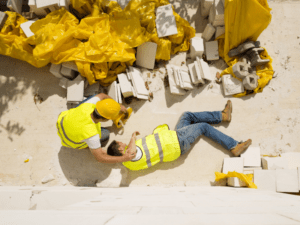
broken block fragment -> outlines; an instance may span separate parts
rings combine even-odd
[[[174,73],[175,75],[175,73],[171,65],[167,65],[168,80],[169,82],[170,92],[173,94],[180,95],[184,95],[186,92],[182,89],[176,85],[175,80]]]
[[[145,42],[137,48],[136,64],[139,66],[149,69],[154,69],[156,52],[157,48],[157,44],[152,42]]]
[[[244,92],[244,87],[242,83],[242,82],[235,78],[234,78],[230,75],[223,75],[222,78],[222,83],[225,97],[226,96],[232,95]]]
[[[159,38],[168,36],[176,34],[178,34],[176,22],[175,17],[173,14],[173,12],[172,5],[170,4],[162,6],[161,6],[156,9],[156,25],[157,33]]]
[[[180,69],[176,69],[175,72],[179,78],[179,84],[182,89],[189,90],[194,89],[193,85],[192,84],[191,79],[189,75],[187,70]]]
[[[137,98],[147,100],[149,96],[149,93],[147,89],[146,88],[145,83],[141,75],[142,75],[141,71],[137,68],[133,67],[130,66],[128,72],[129,77],[130,75],[130,79],[133,85],[134,91],[136,95]]]
[[[213,79],[211,75],[209,66],[208,65],[202,58],[196,57],[196,61],[197,61],[201,71],[201,75],[203,79],[210,81],[214,80]]]
[[[75,71],[69,68],[62,66],[61,69],[60,73],[65,77],[72,80],[73,79],[74,79],[76,75]]]
[[[218,42],[219,41],[210,41],[212,42],[207,42],[205,43],[205,47],[206,59],[209,61],[213,60],[217,60],[219,59]]]
[[[37,21],[28,21],[23,23],[20,25],[20,26],[27,38],[28,38],[34,35],[35,34],[31,31],[30,26],[35,22]]]
[[[188,65],[189,70],[192,83],[195,84],[204,83],[204,81],[202,79],[199,66],[198,67],[198,63],[196,60],[195,62]],[[198,73],[199,73],[200,79],[199,81],[198,77]],[[197,71],[196,69],[197,66]]]
[[[216,30],[209,22],[205,28],[204,32],[202,33],[202,37],[205,41],[209,41],[213,36]]]
[[[276,169],[276,188],[277,192],[291,192],[295,193],[299,192],[298,181],[298,173],[296,169]]]
[[[61,71],[61,66],[62,68],[61,64],[54,64],[52,63],[50,67],[50,72],[56,77],[61,79],[62,77],[63,79],[63,76],[60,71]]]
[[[190,44],[190,56],[194,61],[197,55],[198,57],[202,58],[202,56],[204,52],[204,42],[202,38],[200,37],[195,37],[191,39]]]

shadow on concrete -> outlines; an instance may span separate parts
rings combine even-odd
[[[4,125],[0,123],[0,128],[1,128],[6,131],[8,139],[12,142],[13,140],[12,136],[14,135],[18,135],[18,136],[22,135],[22,134],[25,130],[26,129],[22,126],[18,124],[20,123],[11,123],[11,121],[8,121],[6,125]],[[2,130],[0,130],[0,135],[2,132]]]
[[[62,146],[58,154],[59,162],[63,172],[68,181],[75,186],[96,186],[96,183],[104,180],[108,177],[111,172],[112,168],[116,168],[120,165],[114,164],[106,164],[98,162],[94,157],[88,148],[80,150],[74,149],[69,148]]]

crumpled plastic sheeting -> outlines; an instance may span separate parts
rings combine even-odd
[[[231,177],[236,177],[245,182],[248,187],[251,188],[257,189],[257,186],[252,182],[253,176],[252,174],[246,174],[235,172],[229,172],[226,174],[218,172],[215,172],[215,181],[219,181],[219,180]]]
[[[183,19],[173,10],[177,25],[178,30],[178,34],[162,38],[158,38],[156,30],[155,17],[155,9],[160,6],[170,3],[166,0],[131,0],[123,11],[116,1],[100,0],[71,0],[73,10],[78,17],[85,17],[79,21],[75,16],[63,8],[49,14],[44,18],[37,21],[31,25],[31,30],[35,35],[29,38],[25,37],[19,26],[19,25],[27,20],[15,13],[9,12],[9,18],[6,23],[0,34],[0,54],[6,55],[26,61],[37,67],[42,67],[51,62],[57,64],[68,61],[75,61],[79,71],[84,78],[85,76],[91,85],[99,80],[102,85],[107,86],[115,80],[118,74],[125,71],[127,66],[132,65],[136,59],[135,56],[136,50],[134,49],[145,42],[151,41],[158,44],[156,60],[169,60],[171,54],[175,54],[180,51],[188,51],[191,38],[195,36],[195,29],[191,27],[187,21]],[[10,27],[13,23],[12,30],[8,32],[6,27]]]
[[[223,71],[222,70],[221,77],[225,74],[230,74],[236,78],[232,71],[232,66],[238,62],[238,57],[229,58],[228,52],[246,41],[256,41],[259,36],[262,32],[269,24],[271,21],[271,9],[268,5],[267,0],[225,0],[225,12],[224,16],[225,22],[225,34],[217,38],[219,43],[219,55],[225,60],[229,67]],[[256,66],[256,73],[260,78],[258,81],[258,86],[255,90],[251,91],[246,90],[244,93],[233,95],[235,97],[241,97],[250,94],[262,92],[264,87],[267,85],[272,78],[273,74],[272,59],[268,54],[266,48],[260,55],[262,59],[270,59],[270,62],[262,66]]]

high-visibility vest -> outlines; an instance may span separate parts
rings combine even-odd
[[[167,162],[176,160],[181,154],[180,146],[177,135],[176,131],[169,130],[168,126],[165,124],[157,127],[152,134],[145,137],[136,141],[136,145],[141,149],[143,154],[141,159],[137,161],[131,161],[123,162],[124,166],[131,170],[139,170],[146,169],[160,162]]]
[[[99,133],[99,140],[101,137],[101,123],[94,123],[91,117],[91,113],[95,110],[95,104],[89,103],[84,103],[79,106],[75,108],[62,112],[59,116],[57,122],[57,126],[58,134],[61,139],[61,143],[62,145],[70,148],[81,149],[87,148],[89,146],[84,142],[82,140],[89,138]]]

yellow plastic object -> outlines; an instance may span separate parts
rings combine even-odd
[[[116,126],[117,128],[121,128],[124,124],[125,126],[125,124],[131,115],[133,110],[131,110],[133,109],[129,107],[127,110],[128,114],[128,115],[127,119],[123,118],[125,117],[125,114],[120,115],[118,118],[113,121],[113,122]]]
[[[120,104],[115,101],[115,100],[109,98],[97,102],[96,104],[96,108],[97,110],[100,115],[107,119],[114,120],[119,114],[121,108]]]
[[[220,75],[229,74],[236,78],[232,71],[232,66],[238,62],[238,57],[234,57],[230,58],[227,53],[232,49],[238,46],[246,41],[256,41],[259,36],[262,32],[269,24],[271,21],[271,9],[268,5],[267,0],[225,0],[225,10],[224,14],[225,26],[225,34],[217,38],[219,45],[219,53],[221,57],[225,60],[229,67],[223,71]],[[274,72],[272,65],[272,59],[265,50],[264,52],[260,53],[261,59],[270,59],[270,62],[262,66],[256,66],[257,74],[260,78],[258,81],[258,86],[255,90],[251,91],[247,91],[233,96],[236,97],[241,97],[249,94],[261,92],[268,83],[272,78]]]
[[[146,42],[154,42],[158,44],[156,56],[156,60],[169,60],[171,55],[181,51],[188,51],[191,38],[195,36],[195,29],[191,27],[187,21],[182,18],[173,10],[178,30],[178,34],[162,38],[158,38],[156,28],[155,17],[155,10],[157,7],[169,4],[168,0],[131,0],[123,11],[116,1],[102,0],[71,0],[72,5],[71,10],[77,16],[82,19],[79,21],[74,15],[63,8],[59,10],[49,13],[45,18],[39,20],[32,24],[30,28],[34,35],[27,39],[20,28],[20,24],[28,21],[20,15],[14,12],[6,12],[9,16],[0,34],[0,54],[8,56],[26,61],[36,67],[41,67],[45,66],[49,63],[60,64],[63,62],[71,61],[75,62],[81,75],[87,78],[90,85],[98,81],[104,86],[107,86],[113,82],[119,73],[125,72],[127,66],[131,66],[135,61],[136,47]]]
[[[25,163],[29,162],[29,159],[25,159],[27,160],[24,160],[24,164]]]
[[[225,178],[232,177],[236,177],[245,182],[249,188],[252,188],[257,189],[257,186],[252,182],[253,176],[252,174],[246,174],[235,172],[229,172],[226,174],[218,172],[215,172],[215,180],[218,181]]]

